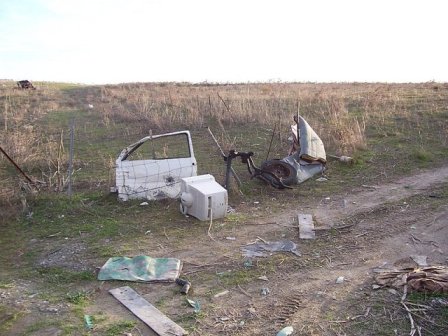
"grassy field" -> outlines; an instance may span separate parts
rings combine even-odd
[[[217,317],[213,312],[222,310],[236,321],[242,318],[241,312],[213,301],[213,295],[225,289],[238,290],[263,275],[271,277],[288,273],[290,268],[315,269],[324,265],[316,253],[347,242],[338,233],[303,247],[310,257],[299,261],[289,256],[276,256],[257,262],[256,267],[245,269],[237,250],[220,241],[216,244],[207,237],[208,224],[181,216],[176,199],[153,202],[143,208],[138,200],[121,203],[108,191],[113,182],[113,164],[121,149],[147,135],[189,129],[192,133],[199,174],[212,173],[220,183],[224,181],[225,164],[205,127],[210,126],[225,150],[254,151],[256,165],[267,159],[286,157],[288,146],[288,128],[297,109],[321,137],[329,154],[353,156],[355,162],[351,165],[329,160],[325,174],[327,183],[311,180],[291,190],[279,191],[250,178],[243,164],[235,161],[234,167],[244,184],[239,190],[233,183],[228,202],[237,211],[213,225],[212,235],[222,237],[238,235],[247,227],[281,218],[292,209],[311,207],[328,197],[345,194],[364,185],[380,185],[417,172],[421,169],[441,167],[448,163],[448,85],[437,83],[408,84],[354,83],[329,84],[297,83],[237,84],[224,85],[171,83],[88,86],[57,83],[34,83],[38,90],[15,90],[12,82],[0,85],[0,145],[30,178],[40,181],[37,188],[29,184],[2,154],[0,164],[0,245],[2,249],[0,279],[0,333],[7,335],[35,335],[48,330],[68,335],[122,335],[128,331],[137,336],[142,324],[123,310],[109,308],[118,304],[103,294],[104,288],[119,284],[105,285],[96,281],[96,271],[109,257],[145,254],[156,257],[183,255],[188,278],[195,284],[205,284],[193,293],[204,302],[212,301],[199,315],[193,313],[175,288],[165,285],[152,292],[142,284],[132,284],[158,307],[193,334],[212,335],[211,329]],[[73,196],[67,194],[70,123],[75,126]],[[360,322],[345,330],[348,335],[392,334]],[[221,329],[219,334],[246,335],[242,324],[233,328]],[[93,316],[95,329],[86,332],[83,319],[85,314]],[[330,328],[320,334],[311,329],[303,331],[303,335],[339,334]],[[406,315],[400,313],[396,328],[406,330]],[[386,305],[387,299],[377,297],[378,306],[371,308],[377,313]],[[438,323],[446,322],[446,307],[437,317]],[[330,311],[322,323],[336,319]],[[251,231],[246,240],[254,240],[258,235]],[[434,207],[441,207],[446,199],[442,198]],[[199,237],[208,243],[196,246]],[[373,322],[379,325],[386,323],[379,318]],[[360,297],[355,297],[353,305],[359,304]],[[267,149],[272,138],[273,143],[269,154]],[[411,298],[417,302],[424,300],[416,296]],[[289,230],[275,233],[290,235]],[[439,192],[446,196],[446,187]]]

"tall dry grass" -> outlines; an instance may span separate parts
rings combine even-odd
[[[443,116],[448,108],[448,85],[434,83],[412,84],[350,83],[331,84],[291,83],[227,84],[144,83],[68,88],[42,82],[36,91],[14,89],[10,86],[0,86],[0,141],[3,148],[27,171],[45,181],[51,190],[63,190],[66,181],[67,149],[61,145],[61,134],[67,138],[68,124],[60,129],[53,129],[49,117],[60,111],[88,111],[83,124],[77,124],[86,134],[91,133],[90,143],[109,141],[101,138],[104,134],[131,135],[149,134],[149,130],[156,132],[172,131],[178,129],[199,129],[207,125],[216,126],[224,133],[236,125],[243,130],[249,128],[271,130],[275,127],[280,134],[288,133],[292,118],[300,105],[300,113],[322,138],[328,151],[337,154],[350,154],[367,147],[368,134],[374,129],[378,136],[389,136],[392,126],[398,134],[415,130],[415,135],[423,143],[426,135],[433,129],[437,129],[439,142],[448,147],[448,124]],[[1,183],[1,193],[6,195],[5,180],[16,189],[16,177],[7,162],[1,157],[2,167],[7,167]],[[230,147],[233,140],[228,136],[227,141]],[[91,161],[80,163],[92,166]],[[43,119],[48,124],[42,128]],[[93,110],[87,107],[93,105]]]
[[[40,121],[52,112],[68,108],[69,102],[61,92],[60,87],[54,84],[42,83],[37,84],[38,90],[21,90],[16,88],[13,82],[3,82],[0,86],[0,143],[2,148],[14,161],[21,169],[33,175],[33,179],[40,182],[40,187],[45,186],[53,190],[61,190],[66,179],[62,174],[62,166],[67,162],[67,153],[61,144],[60,133],[64,130],[56,130],[57,134],[51,134],[41,128]],[[0,162],[2,169],[0,176],[0,201],[7,202],[16,198],[23,192],[29,191],[30,187],[4,155],[0,154]]]
[[[149,84],[137,83],[102,87],[98,106],[105,124],[116,123],[142,123],[153,129],[165,130],[177,127],[196,128],[218,121],[224,125],[255,124],[270,127],[278,125],[279,129],[286,130],[300,103],[300,112],[334,152],[351,154],[358,149],[366,147],[366,127],[369,123],[386,124],[395,118],[401,118],[409,122],[418,124],[418,114],[414,111],[436,111],[444,107],[447,96],[447,87],[443,84],[428,83],[420,84],[319,84],[281,83],[217,85],[205,84],[198,85],[180,84]]]

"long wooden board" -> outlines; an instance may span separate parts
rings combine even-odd
[[[299,237],[302,239],[315,239],[315,235],[313,219],[311,214],[300,214],[298,215],[299,227]]]
[[[125,286],[109,290],[110,295],[111,294],[127,308],[160,336],[181,336],[186,335],[189,333],[174,322],[143,298],[138,293],[128,286]]]

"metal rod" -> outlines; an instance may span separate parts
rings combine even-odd
[[[223,157],[227,157],[226,156],[224,152],[219,144],[217,140],[212,132],[208,126],[207,129],[212,138],[220,151]],[[232,174],[235,178],[239,187],[243,186],[241,181],[232,167],[230,167],[230,170]]]
[[[225,183],[224,188],[229,191],[230,187],[230,177],[232,173],[231,171],[232,169],[231,165],[232,163],[232,159],[233,159],[230,155],[227,157],[226,166],[226,172]]]
[[[35,184],[25,173],[13,160],[3,149],[0,145],[0,150],[5,156],[14,166],[26,179],[29,182],[34,185]]]
[[[268,151],[266,157],[265,161],[269,160],[268,159],[268,155],[269,156],[273,140],[275,133],[277,125],[276,123],[274,126],[274,130],[273,130],[270,142]]]
[[[300,101],[297,101],[297,139],[299,147],[300,147],[300,130],[299,126],[300,120]]]

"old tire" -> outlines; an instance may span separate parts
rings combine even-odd
[[[263,162],[260,168],[265,171],[272,173],[280,179],[283,183],[285,185],[289,186],[295,184],[297,180],[297,170],[291,165],[283,161],[276,159],[270,160]]]

